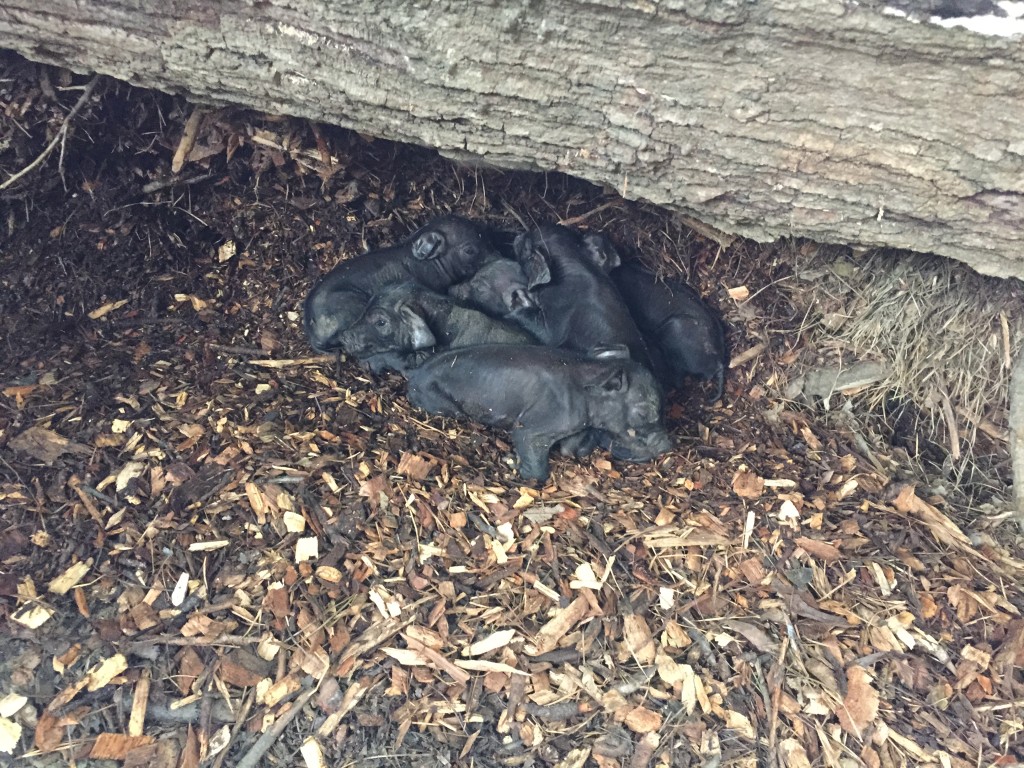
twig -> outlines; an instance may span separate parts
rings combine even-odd
[[[188,184],[197,184],[201,181],[207,181],[218,174],[212,173],[202,173],[197,176],[189,176],[186,178],[180,178],[177,176],[172,176],[168,178],[160,178],[147,184],[142,184],[142,195],[149,195],[166,188],[170,186],[184,186]]]
[[[110,328],[129,328],[162,325],[178,325],[190,323],[192,321],[182,318],[125,318],[105,321],[103,325]]]
[[[265,350],[254,347],[235,346],[216,343],[207,343],[208,347],[213,350],[230,354],[253,356],[264,356],[270,354]]]
[[[0,191],[8,188],[21,178],[32,171],[43,163],[62,140],[66,134],[71,121],[85,104],[91,95],[99,79],[98,74],[87,85],[78,101],[67,115],[57,134],[38,157],[27,166],[0,185]]]
[[[957,414],[973,425],[979,430],[995,440],[1006,442],[1009,440],[1009,434],[1007,429],[1000,426],[987,418],[971,412],[965,406],[957,405],[953,408]]]
[[[194,145],[197,135],[204,113],[203,109],[195,108],[187,119],[179,144],[172,159],[171,169],[173,174],[178,174],[184,165],[190,152]]]
[[[228,744],[234,741],[239,731],[247,720],[255,698],[255,689],[251,689],[247,695],[231,729]],[[218,755],[211,768],[220,768],[230,751],[225,747]]]
[[[136,649],[159,645],[176,646],[208,646],[213,645],[236,646],[246,646],[256,644],[261,640],[257,637],[234,635],[219,635],[215,636],[191,637],[169,636],[154,636],[127,645],[129,651],[138,655]]]
[[[579,701],[569,700],[544,705],[527,702],[525,706],[526,711],[529,715],[548,722],[565,721],[578,716],[588,708],[583,707]]]
[[[585,221],[592,216],[606,209],[617,206],[621,204],[621,200],[613,200],[600,205],[593,209],[577,216],[560,220],[559,225],[569,227],[574,226]]]
[[[761,354],[767,347],[766,343],[762,342],[757,344],[745,351],[731,358],[729,365],[730,370],[736,368]]]
[[[317,691],[317,687],[313,687],[297,698],[290,709],[274,723],[272,727],[260,737],[245,755],[236,763],[236,768],[257,768],[261,763],[263,757],[273,744],[281,735]]]
[[[271,360],[250,360],[247,364],[273,369],[330,363],[334,362],[336,356],[326,355],[322,355],[306,358]]]
[[[185,178],[181,178],[174,176],[149,182],[142,187],[143,194],[150,194],[170,187],[195,184],[212,178],[217,174],[211,173],[206,173]]]
[[[113,507],[117,507],[117,501],[113,498],[87,485],[79,483],[78,486],[83,491],[88,494]]]

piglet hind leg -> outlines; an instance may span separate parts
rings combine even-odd
[[[596,430],[588,428],[577,433],[564,438],[558,444],[560,456],[567,457],[584,458],[588,456],[597,448],[600,441],[600,436]]]
[[[411,381],[407,393],[408,400],[414,406],[431,413],[449,416],[457,416],[462,414],[458,404],[444,392],[442,388],[431,382],[420,384]]]

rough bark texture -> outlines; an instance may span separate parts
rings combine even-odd
[[[809,0],[762,2],[554,2],[510,0],[450,2],[291,0],[0,0],[0,44],[35,60],[101,73],[212,103],[234,103],[326,121],[383,137],[432,146],[451,156],[506,167],[564,171],[695,216],[719,229],[765,241],[789,234],[851,245],[904,247],[952,256],[988,274],[1024,276],[1024,51],[1020,38],[992,37],[891,16],[867,3]]]

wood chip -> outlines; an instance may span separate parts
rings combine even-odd
[[[541,628],[531,642],[525,645],[524,652],[529,655],[534,656],[549,652],[555,648],[562,637],[576,624],[588,616],[590,603],[586,598],[581,596],[577,598],[564,609],[557,611],[555,616]]]

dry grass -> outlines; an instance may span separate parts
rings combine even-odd
[[[925,436],[946,447],[955,470],[973,462],[980,437],[991,438],[996,453],[1005,454],[1009,382],[1012,363],[1024,340],[1024,286],[1018,281],[981,276],[962,264],[934,256],[875,250],[857,258],[844,249],[816,248],[809,254],[796,250],[796,280],[787,283],[792,300],[805,308],[804,332],[819,351],[830,349],[843,363],[868,359],[886,363],[890,375],[860,395],[872,409],[882,409],[886,402],[910,400],[924,416],[920,425]]]

